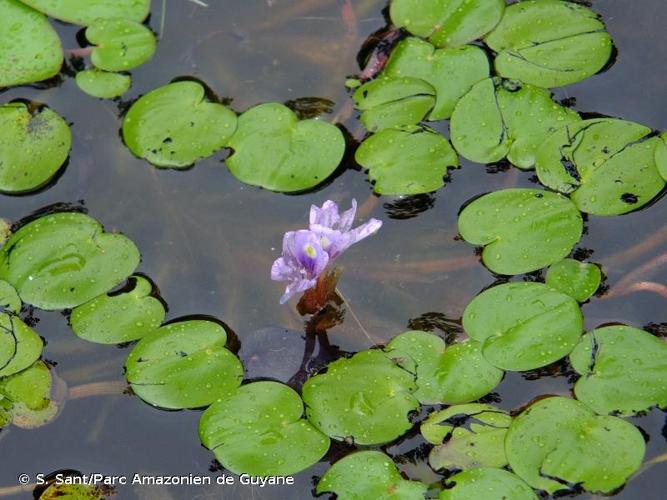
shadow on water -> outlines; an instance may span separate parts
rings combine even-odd
[[[72,124],[73,146],[66,172],[48,188],[30,196],[0,197],[0,215],[13,222],[49,210],[84,209],[108,229],[126,233],[142,251],[140,271],[159,286],[160,295],[169,306],[168,320],[194,314],[218,317],[236,333],[248,378],[271,378],[287,382],[304,371],[304,349],[313,349],[310,368],[341,354],[370,346],[351,316],[309,348],[303,334],[303,320],[290,307],[277,304],[283,286],[269,280],[270,265],[279,253],[283,232],[305,225],[310,204],[332,199],[345,205],[355,196],[362,216],[382,218],[385,225],[379,234],[346,253],[339,287],[362,325],[382,342],[409,328],[423,328],[451,338],[461,334],[459,319],[467,302],[497,279],[481,265],[472,247],[459,238],[455,219],[461,205],[482,193],[513,186],[533,187],[532,174],[498,166],[486,167],[464,161],[445,187],[435,194],[395,199],[374,196],[363,172],[350,167],[321,189],[296,196],[280,195],[240,184],[224,167],[224,152],[202,161],[186,172],[156,169],[131,155],[118,138],[122,112],[139,96],[182,75],[204,81],[214,95],[226,97],[237,112],[264,101],[288,102],[303,114],[342,115],[349,98],[344,79],[360,71],[355,58],[364,39],[384,26],[384,0],[356,0],[357,33],[345,28],[338,0],[231,0],[224,2],[171,1],[164,3],[154,0],[150,25],[160,36],[157,53],[149,63],[133,71],[133,86],[122,102],[96,100],[81,93],[68,73],[44,84],[2,91],[2,102],[20,98],[47,104]],[[110,475],[169,474],[211,475],[213,455],[200,445],[196,432],[200,411],[163,412],[118,389],[116,393],[69,400],[56,421],[38,430],[2,429],[0,439],[4,457],[0,469],[0,497],[28,498],[30,493],[16,491],[17,475],[46,473],[62,469]],[[659,130],[667,129],[667,94],[661,69],[667,55],[664,26],[667,4],[658,0],[592,2],[606,21],[619,50],[617,62],[603,74],[554,92],[559,101],[576,97],[576,110],[632,119]],[[664,199],[640,212],[613,218],[590,217],[580,247],[591,249],[590,260],[602,265],[610,290],[643,263],[653,261],[665,249]],[[60,313],[34,312],[38,330],[48,341],[43,357],[58,363],[54,370],[70,388],[92,383],[124,380],[122,368],[129,349],[84,343],[72,334]],[[296,487],[261,488],[239,485],[219,487],[118,487],[118,499],[257,498],[312,498],[313,478],[327,470],[328,462],[351,452],[351,447],[336,443],[323,462],[295,476]],[[639,291],[630,294],[598,296],[583,306],[588,329],[610,321],[656,328],[665,323],[665,299],[654,293]],[[558,365],[530,374],[508,373],[492,397],[503,409],[516,409],[541,394],[569,394],[569,367]],[[414,433],[385,448],[413,479],[438,480],[426,464],[424,443]],[[652,467],[632,481],[614,498],[656,500],[664,495],[664,464]],[[655,411],[631,420],[647,434],[647,459],[665,453],[665,414]],[[56,23],[65,48],[77,48],[77,27]],[[665,264],[645,271],[645,279],[663,284],[667,278]],[[341,124],[355,133],[360,129],[352,116]]]

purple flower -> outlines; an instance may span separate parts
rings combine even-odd
[[[305,291],[315,286],[319,277],[324,271],[329,263],[334,261],[339,255],[353,244],[376,232],[382,225],[381,221],[373,219],[352,230],[352,224],[358,205],[353,198],[351,208],[341,214],[336,203],[330,200],[326,201],[321,208],[313,205],[310,214],[310,230],[289,231],[284,235],[282,256],[274,262],[271,271],[271,278],[276,281],[288,281],[289,283],[280,301],[282,305],[297,293]]]
[[[326,201],[321,208],[313,205],[310,212],[310,230],[319,237],[322,249],[327,252],[330,262],[334,260],[349,247],[355,243],[378,231],[383,223],[376,219],[372,219],[352,230],[352,225],[357,208],[357,201],[353,199],[351,208],[341,214],[336,203],[330,200]]]
[[[283,247],[282,256],[273,263],[271,271],[271,278],[276,281],[290,281],[281,299],[279,303],[284,304],[295,294],[313,287],[316,283],[319,276],[325,269],[329,261],[329,256],[321,247],[317,236],[308,230],[286,232],[283,239]]]

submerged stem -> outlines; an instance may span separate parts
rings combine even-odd
[[[72,400],[96,396],[123,395],[127,387],[127,382],[124,380],[114,380],[112,381],[107,381],[84,384],[69,388],[69,399]]]

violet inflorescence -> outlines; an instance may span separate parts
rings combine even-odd
[[[381,221],[374,218],[353,229],[352,226],[357,208],[357,201],[353,199],[351,208],[341,213],[338,206],[335,202],[328,200],[320,207],[312,205],[310,212],[310,222],[309,229],[288,232],[284,234],[282,254],[272,265],[271,278],[276,281],[285,281],[289,282],[279,303],[283,304],[296,294],[314,288],[319,278],[345,250],[355,243],[377,232],[382,225]]]

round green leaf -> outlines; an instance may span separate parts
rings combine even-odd
[[[635,210],[647,204],[659,194],[665,186],[665,182],[656,163],[657,149],[664,147],[663,141],[652,134],[650,129],[632,122],[614,119],[591,119],[567,125],[550,136],[537,151],[536,169],[539,179],[545,186],[563,193],[570,193],[573,201],[581,211],[597,215],[618,215]]]
[[[413,375],[395,364],[392,360],[381,351],[370,350],[358,353],[351,358],[338,360],[328,365],[327,372],[313,377],[304,384],[302,392],[309,420],[324,433],[334,439],[341,440],[351,439],[357,444],[380,444],[390,442],[405,433],[412,425],[407,414],[419,408],[419,402],[412,394],[416,389]]]
[[[140,339],[158,328],[165,318],[165,310],[163,304],[157,299],[151,296],[153,285],[146,279],[140,276],[131,277],[132,289],[122,294],[102,295],[73,309],[70,319],[71,327],[75,334],[88,341],[104,344],[118,344]]]
[[[7,377],[22,371],[30,366],[40,357],[43,346],[42,340],[37,333],[13,313],[0,313],[0,377]]]
[[[165,325],[140,340],[131,352],[126,362],[126,377],[135,393],[143,400],[157,407],[176,409],[204,407],[211,404],[240,385],[243,375],[243,367],[237,357],[225,348],[227,335],[223,327],[216,323],[205,320],[187,320]]]
[[[603,68],[612,54],[612,41],[598,15],[590,9],[572,2],[559,0],[527,0],[509,6],[499,24],[485,39],[488,46],[496,52],[495,67],[498,74],[503,77],[517,79],[530,84],[545,88],[565,86],[577,82],[593,75]]]
[[[574,387],[576,398],[600,414],[616,413],[627,417],[655,406],[663,408],[667,407],[667,343],[643,330],[624,326],[610,326],[593,330],[585,334],[570,356],[571,364],[581,376]]]
[[[581,215],[574,204],[567,198],[559,194],[535,189],[516,188],[498,191],[487,194],[475,200],[465,207],[459,216],[458,226],[461,236],[471,244],[485,246],[482,255],[483,262],[492,271],[499,274],[512,275],[535,271],[559,261],[569,254],[582,235],[583,223]]]
[[[399,78],[382,77],[368,82],[357,89],[353,96],[355,103],[355,108],[362,111],[360,119],[365,128],[372,132],[388,128],[414,125],[422,121],[435,104],[435,91],[431,85],[423,80],[409,77]]]
[[[150,7],[150,0],[24,0],[20,0],[25,4],[50,16],[66,22],[87,26],[99,18],[122,18],[140,22],[144,20],[148,15]]]
[[[429,454],[429,463],[434,470],[449,469],[471,469],[479,467],[492,467],[503,468],[507,463],[504,448],[504,442],[507,431],[512,419],[507,412],[484,404],[469,404],[449,407],[445,410],[432,413],[421,425],[421,432],[427,441],[437,445]]]
[[[598,265],[580,262],[576,260],[567,258],[550,266],[547,272],[545,282],[548,286],[574,298],[579,302],[584,302],[590,298],[596,291],[600,285],[602,277],[600,269]]]
[[[501,469],[483,467],[461,472],[449,478],[447,483],[453,483],[452,489],[444,489],[439,496],[439,500],[537,500],[537,495],[527,484],[514,474]]]
[[[544,89],[514,81],[504,80],[497,78],[491,78],[479,81],[457,104],[451,119],[451,135],[453,145],[461,155],[472,161],[480,163],[495,163],[506,157],[514,165],[524,170],[534,167],[536,150],[551,133],[566,124],[579,121],[581,117],[575,112],[552,101],[550,92]]]
[[[131,106],[123,122],[122,131],[125,143],[134,154],[159,167],[185,168],[191,165],[198,159],[208,157],[224,147],[236,128],[236,115],[223,105],[205,100],[205,89],[201,84],[191,81],[178,81],[156,89],[143,96]]]
[[[489,76],[489,63],[486,55],[482,49],[474,46],[436,50],[431,44],[417,38],[407,38],[396,45],[381,75],[394,78],[411,77],[421,79],[431,84],[436,91],[436,104],[427,119],[435,121],[445,119],[450,117],[458,100],[469,91],[472,86],[479,81]]]
[[[91,61],[96,67],[105,71],[125,71],[141,65],[151,58],[156,48],[156,39],[152,32],[145,26],[137,22],[121,18],[101,18],[92,22],[85,32],[87,40],[95,45],[91,54]]]
[[[0,280],[0,312],[8,311],[10,312],[19,313],[22,307],[22,303],[15,288],[4,280]]]
[[[238,474],[246,473],[255,476],[283,476],[297,473],[315,464],[328,451],[330,439],[317,430],[307,421],[303,419],[303,403],[298,394],[288,386],[275,382],[266,381],[248,384],[232,391],[210,406],[203,414],[199,426],[199,434],[203,445],[212,450],[221,464],[227,469]]]
[[[514,472],[531,486],[552,493],[580,485],[588,491],[610,493],[622,486],[631,475],[638,470],[644,457],[645,443],[641,432],[630,423],[616,417],[596,415],[582,403],[572,399],[561,397],[549,397],[535,403],[513,420],[505,440],[505,449],[509,463]]]
[[[107,99],[117,97],[125,93],[131,87],[131,76],[92,69],[79,72],[76,76],[76,82],[79,88],[86,93],[94,97]]]
[[[138,265],[140,258],[139,251],[131,240],[120,234],[105,233],[101,224],[86,215],[79,213],[57,213],[42,217],[25,225],[12,235],[0,251],[0,278],[7,281],[15,287],[23,301],[45,310],[54,310],[76,307],[111,289],[127,278]]]
[[[579,340],[583,330],[583,318],[577,302],[571,297],[550,288],[542,283],[524,282],[513,282],[495,286],[483,292],[470,302],[463,313],[463,326],[470,337],[482,343],[482,353],[491,364],[507,370],[518,371],[529,370],[545,366],[558,360],[570,353]]]
[[[13,404],[22,403],[27,408],[33,410],[38,410],[43,409],[48,406],[51,387],[51,376],[48,367],[41,361],[37,361],[26,369],[8,377],[0,379],[0,393]]]
[[[0,0],[0,88],[41,81],[55,76],[60,70],[64,57],[59,37],[45,16],[29,8],[15,0]]]
[[[458,168],[459,164],[457,155],[445,137],[427,128],[416,127],[408,129],[385,129],[367,138],[356,151],[355,158],[360,165],[367,169],[370,180],[374,183],[374,191],[379,194],[388,195],[411,195],[432,192],[444,186],[444,178],[449,168]]]
[[[322,477],[318,483],[316,491],[318,495],[327,492],[335,493],[338,498],[348,500],[364,500],[368,499],[387,500],[424,500],[428,485],[415,481],[404,480],[391,458],[379,451],[359,451],[351,454],[336,462]]]
[[[0,106],[0,191],[7,193],[23,193],[41,188],[51,180],[66,161],[72,144],[72,136],[69,126],[58,114],[46,107],[31,112],[23,102],[16,102]]]
[[[456,404],[477,400],[492,391],[502,379],[503,372],[486,361],[482,356],[479,342],[471,341],[456,344],[445,348],[445,342],[438,336],[423,331],[409,331],[395,337],[387,346],[387,353],[399,364],[416,375],[417,390],[414,394],[422,404],[434,404],[439,403]]]
[[[404,27],[412,34],[428,39],[435,45],[441,47],[456,47],[473,41],[481,37],[493,29],[500,20],[505,10],[505,0],[392,0],[390,7],[390,15],[393,23],[398,27]]]
[[[345,141],[340,130],[329,123],[315,119],[299,120],[294,112],[282,104],[274,103],[267,103],[253,107],[245,112],[239,117],[237,129],[228,144],[235,151],[227,160],[227,165],[232,174],[242,182],[280,192],[296,192],[313,188],[327,179],[338,167],[345,151]]]

